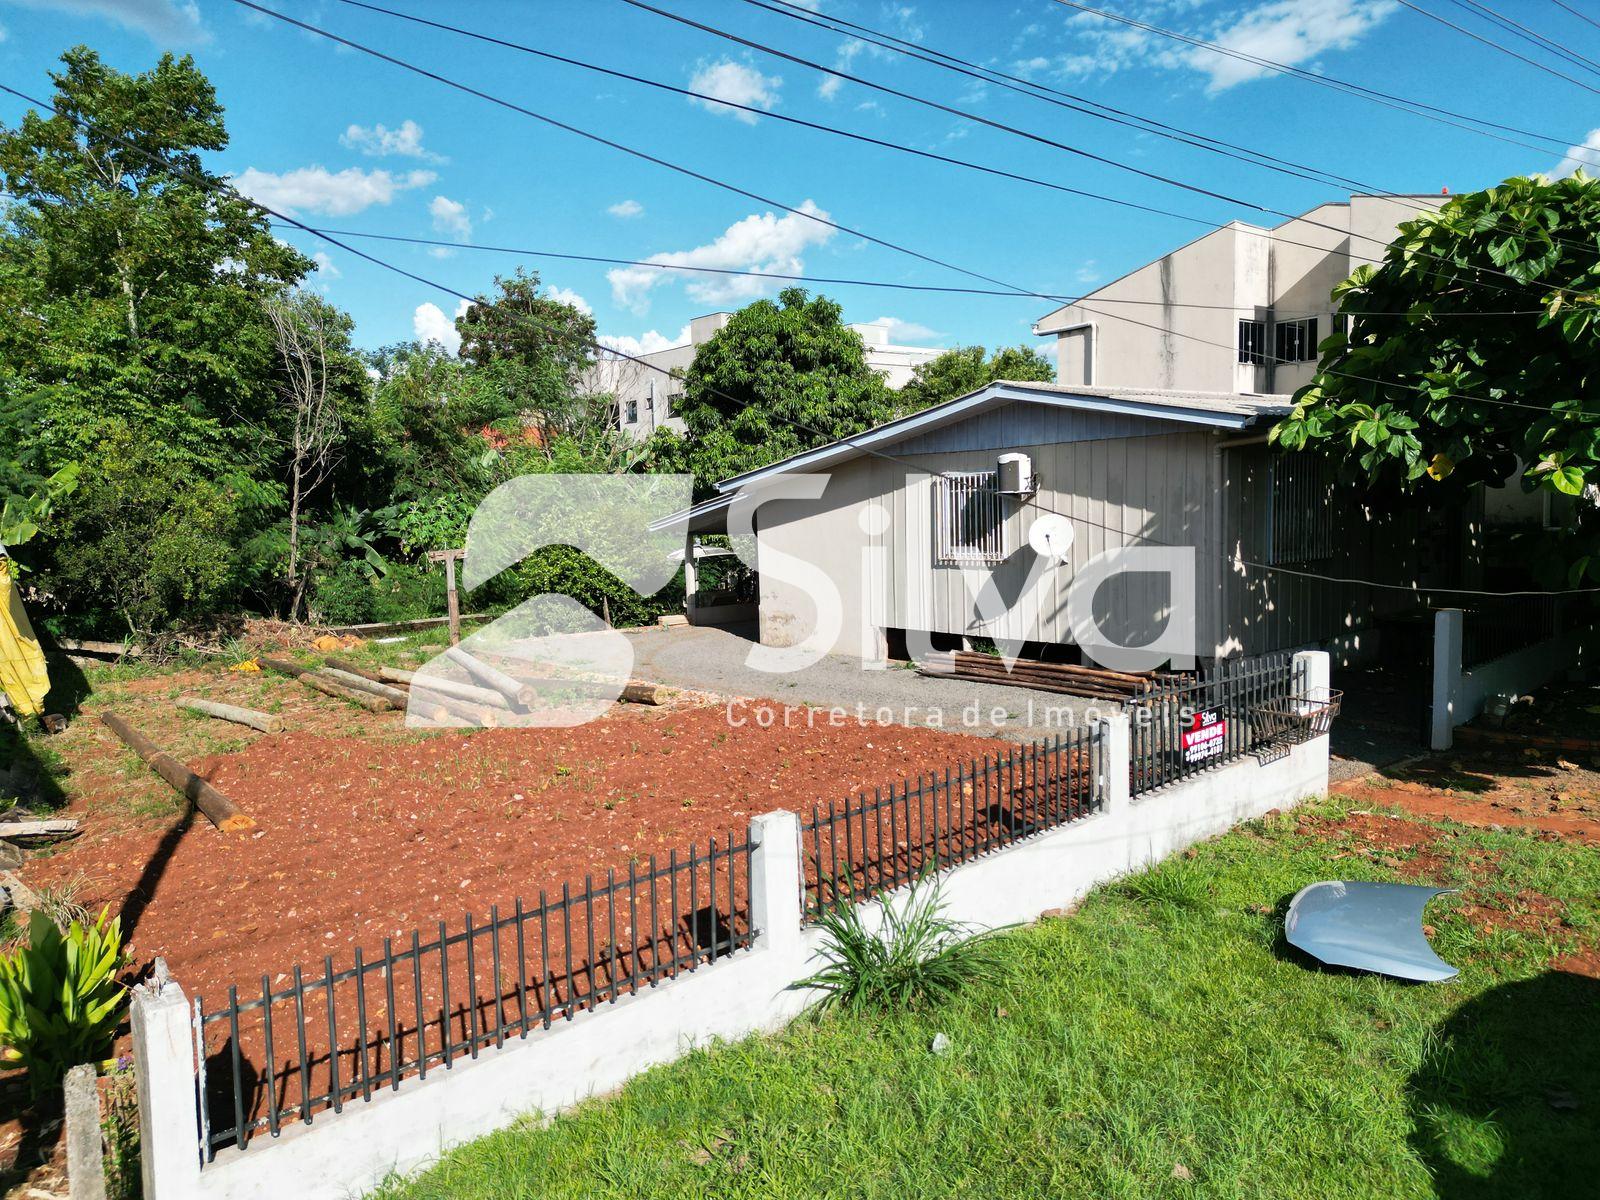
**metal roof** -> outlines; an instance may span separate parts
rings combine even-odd
[[[1172,390],[1109,388],[998,380],[983,389],[717,483],[717,489],[727,497],[751,483],[781,474],[831,465],[865,453],[872,453],[912,435],[954,424],[992,407],[1019,402],[1086,411],[1120,414],[1226,431],[1246,430],[1260,420],[1285,415],[1293,410],[1292,397],[1282,394],[1242,394]]]

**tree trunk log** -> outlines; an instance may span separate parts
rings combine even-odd
[[[480,705],[500,709],[510,709],[511,703],[497,691],[458,681],[400,669],[387,667],[379,669],[384,682],[402,684],[415,690],[425,690],[439,695],[451,697],[471,705]]]
[[[263,657],[258,660],[263,666],[295,679],[324,694],[356,704],[371,712],[386,712],[398,707],[394,702],[348,686],[322,674],[283,660]]]
[[[101,720],[158,775],[193,804],[221,831],[236,832],[256,828],[256,822],[213,786],[113,713],[101,713]]]
[[[522,683],[496,668],[484,662],[458,647],[452,646],[445,650],[446,656],[459,665],[481,684],[501,694],[508,702],[524,707],[532,707],[537,697],[536,689]]]
[[[278,717],[241,707],[214,702],[194,697],[185,696],[178,699],[176,703],[179,708],[195,712],[205,716],[250,727],[264,733],[278,733],[281,729],[281,722]]]
[[[317,674],[329,678],[354,690],[368,693],[388,701],[400,709],[406,706],[408,698],[405,692],[393,686],[367,679],[361,675],[333,668],[327,668]]]

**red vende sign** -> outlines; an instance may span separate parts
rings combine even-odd
[[[1201,761],[1221,754],[1224,748],[1227,734],[1227,721],[1215,710],[1200,710],[1193,714],[1189,728],[1181,732],[1180,739],[1185,762],[1191,763]]]

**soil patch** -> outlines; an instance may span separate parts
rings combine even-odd
[[[317,964],[329,953],[343,964],[358,946],[372,954],[386,937],[402,938],[489,911],[604,872],[744,830],[751,816],[777,808],[797,810],[996,750],[993,740],[905,727],[805,725],[802,709],[798,727],[731,727],[721,706],[666,710],[624,709],[579,728],[357,738],[296,731],[258,739],[243,750],[196,759],[194,767],[259,821],[254,834],[222,836],[200,818],[175,817],[153,828],[148,821],[99,821],[93,798],[76,800],[71,811],[86,818],[86,834],[57,853],[28,862],[22,875],[35,889],[77,882],[77,903],[121,911],[141,967],[160,954],[189,993],[220,1001],[230,984],[258,986],[263,972],[279,983],[296,963]]]

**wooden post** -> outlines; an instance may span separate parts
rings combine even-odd
[[[179,698],[176,703],[179,708],[217,719],[247,726],[264,733],[278,733],[281,728],[281,722],[276,716],[236,706],[218,703],[194,697],[185,696]]]
[[[460,643],[460,614],[456,578],[456,562],[464,557],[465,549],[447,549],[429,552],[428,557],[431,561],[444,563],[447,586],[447,608],[450,644],[454,646]]]
[[[158,775],[172,787],[184,795],[219,829],[225,832],[237,832],[255,828],[256,822],[213,786],[113,713],[103,712],[100,719]]]

